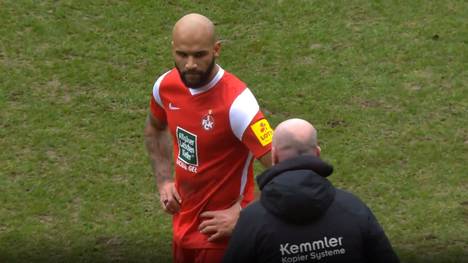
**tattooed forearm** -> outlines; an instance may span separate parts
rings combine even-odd
[[[154,173],[158,184],[165,181],[172,180],[170,167],[171,163],[170,159],[172,155],[171,138],[167,126],[156,122],[149,116],[145,130],[145,143],[146,147],[149,157],[153,173]]]

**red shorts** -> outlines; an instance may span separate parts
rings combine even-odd
[[[216,249],[208,248],[192,249],[182,248],[173,243],[173,262],[176,263],[220,263],[222,260],[226,249]]]

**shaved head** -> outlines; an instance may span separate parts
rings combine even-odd
[[[274,132],[272,144],[273,162],[275,163],[294,157],[305,154],[310,154],[318,157],[320,153],[320,149],[317,143],[317,131],[310,123],[304,120],[295,118],[284,121],[277,126]]]
[[[220,41],[217,41],[214,25],[212,21],[203,15],[193,13],[184,16],[177,21],[173,28],[172,35],[172,50],[176,68],[179,72],[181,79],[188,88],[201,88],[214,78],[219,69],[216,65],[215,60],[219,57],[221,46]]]
[[[185,42],[206,42],[214,44],[216,40],[215,27],[212,21],[203,15],[192,13],[184,16],[177,21],[173,28],[172,35],[173,41],[176,42],[180,41]]]

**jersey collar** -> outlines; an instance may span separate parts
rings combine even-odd
[[[217,73],[211,81],[207,84],[202,87],[198,88],[188,88],[191,94],[194,95],[200,94],[209,90],[213,88],[219,81],[223,76],[224,75],[224,71],[217,63],[216,65],[218,68],[219,66],[219,69]]]

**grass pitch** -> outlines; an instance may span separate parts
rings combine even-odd
[[[462,262],[468,259],[468,184],[467,175],[468,145],[468,4],[464,1],[227,1],[26,1],[0,0],[0,262],[169,262],[171,258],[171,237],[170,218],[159,209],[154,178],[151,174],[143,143],[143,129],[152,85],[157,76],[173,66],[170,50],[170,34],[173,23],[182,15],[191,12],[202,12],[216,23],[223,46],[220,63],[225,69],[237,75],[250,86],[273,126],[289,117],[306,118],[318,128],[324,158],[335,166],[335,173],[330,178],[336,186],[356,193],[373,209],[403,262]]]

